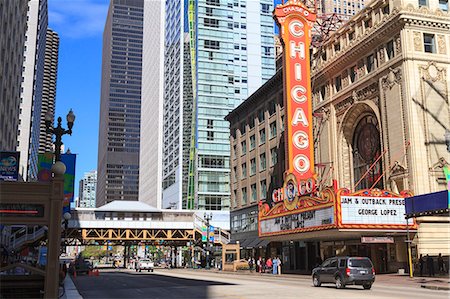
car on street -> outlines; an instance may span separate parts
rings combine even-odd
[[[375,280],[375,272],[374,267],[371,261],[368,257],[334,257],[326,260],[319,266],[313,269],[312,274],[313,285],[318,288],[323,283],[334,283],[338,289],[345,288],[346,285],[362,285],[364,289],[370,289]]]
[[[140,272],[143,270],[148,270],[148,272],[153,272],[154,268],[154,263],[152,260],[148,259],[140,259],[137,263],[136,268],[136,272]]]

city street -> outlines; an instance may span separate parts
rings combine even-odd
[[[285,275],[281,276],[262,275],[245,273],[241,274],[208,272],[201,270],[164,270],[156,269],[154,273],[147,272],[137,273],[131,270],[103,270],[98,277],[93,276],[79,276],[73,280],[81,296],[86,299],[93,298],[222,298],[297,298],[301,297],[306,298],[310,296],[316,298],[409,298],[449,298],[450,292],[425,289],[414,283],[405,284],[400,281],[394,281],[387,276],[379,275],[371,290],[364,290],[359,286],[349,286],[342,290],[338,290],[332,285],[326,285],[319,288],[313,287],[310,279],[306,276]]]

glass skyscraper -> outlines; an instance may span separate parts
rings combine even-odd
[[[165,11],[165,29],[163,125],[163,176],[163,200],[162,207],[209,210],[230,210],[230,161],[229,124],[223,118],[272,76],[275,72],[274,23],[272,18],[273,0],[240,1],[236,0],[167,0]]]

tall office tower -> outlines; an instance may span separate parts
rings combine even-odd
[[[40,127],[43,86],[45,55],[46,38],[48,22],[48,17],[47,0],[30,0],[28,3],[28,26],[25,45],[23,69],[23,78],[21,98],[19,127],[17,149],[20,153],[20,165],[19,174],[21,174],[24,180],[33,180],[37,178],[37,168],[39,144]]]
[[[317,1],[317,13],[319,18],[325,18],[330,16],[334,14],[336,15],[343,21],[349,20],[350,18],[364,8],[368,3],[372,2],[372,0],[323,0],[321,1]]]
[[[56,87],[58,62],[59,42],[59,37],[57,33],[51,29],[47,29],[46,38],[44,72],[41,115],[39,145],[39,153],[41,153],[53,151],[52,135],[46,132],[45,119],[45,115],[49,110],[53,116],[55,112]]]
[[[27,23],[27,15],[28,1],[2,0],[0,3],[0,17],[1,31],[0,38],[0,80],[0,151],[15,151],[17,144],[17,137],[19,120],[20,98],[22,77],[23,53]]]
[[[274,23],[272,18],[273,0],[244,1],[240,0],[191,0],[187,1],[167,0],[165,10],[165,41],[163,127],[163,199],[162,207],[215,210],[229,210],[230,200],[230,172],[229,123],[223,119],[228,113],[270,78],[275,73],[274,32]],[[148,170],[141,168],[141,174]],[[142,132],[144,140],[146,132]]]
[[[142,83],[141,118],[141,130],[139,188],[139,200],[157,208],[161,208],[162,186],[162,154],[163,148],[162,144],[163,102],[164,83],[163,85],[164,59],[164,1],[144,0],[144,26]]]
[[[77,207],[84,208],[95,208],[96,206],[95,200],[96,198],[97,175],[97,171],[91,171],[85,173],[82,180],[80,180],[79,185],[79,196],[78,200]]]
[[[103,205],[115,200],[138,200],[139,166],[140,134],[141,94],[142,56],[143,34],[143,0],[111,0],[104,31],[103,38],[102,76],[98,160],[98,169],[97,206]]]

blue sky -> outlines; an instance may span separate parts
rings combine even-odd
[[[49,27],[57,32],[60,37],[60,43],[58,69],[55,119],[60,115],[63,119],[65,125],[65,117],[69,110],[73,108],[76,118],[72,136],[64,136],[63,141],[66,151],[69,147],[71,152],[77,154],[75,186],[75,196],[78,196],[78,183],[85,172],[97,169],[98,141],[100,99],[102,50],[102,36],[109,4],[109,0],[49,0],[48,6],[49,16]],[[281,3],[281,0],[274,0],[275,3]]]
[[[60,37],[60,43],[58,69],[55,119],[60,115],[63,119],[63,123],[65,127],[65,116],[71,108],[76,116],[72,137],[67,135],[62,138],[66,149],[70,148],[72,153],[77,154],[75,186],[75,196],[78,196],[78,183],[85,172],[97,169],[98,138],[101,76],[102,50],[102,35],[110,0],[49,0],[48,6],[49,16],[49,27],[57,32]]]

